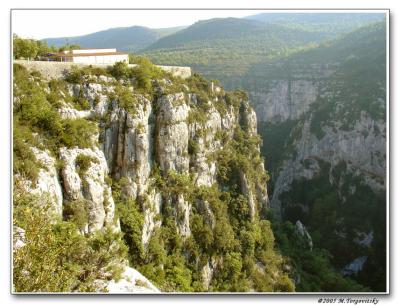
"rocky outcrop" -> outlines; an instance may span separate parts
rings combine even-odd
[[[355,259],[344,267],[341,272],[344,276],[356,275],[361,271],[363,270],[364,264],[365,264],[367,260],[367,256],[363,256]]]
[[[372,229],[369,233],[361,232],[357,232],[357,236],[354,240],[354,242],[361,246],[368,247],[371,245],[374,240],[374,233]]]
[[[130,267],[125,267],[123,272],[121,275],[121,279],[117,281],[112,280],[106,284],[106,289],[109,293],[122,294],[126,293],[127,294],[133,294],[131,293],[140,294],[151,294],[160,293],[160,290],[153,285],[150,281],[139,272],[135,269]]]
[[[251,221],[254,221],[256,214],[257,207],[256,206],[255,199],[253,194],[252,187],[249,182],[245,174],[241,171],[239,174],[239,177],[241,188],[242,193],[247,195],[247,199],[249,211],[249,214]]]
[[[171,170],[181,173],[187,173],[189,170],[189,162],[188,149],[189,133],[187,120],[190,108],[185,102],[185,97],[183,93],[178,93],[160,97],[158,104],[160,108],[156,118],[157,122],[156,141],[156,156],[160,166],[160,169],[164,172]]]
[[[153,126],[149,124],[149,119],[152,112],[151,102],[141,96],[139,104],[138,102],[134,115],[119,107],[115,102],[113,108],[110,112],[110,118],[103,132],[104,140],[102,144],[106,159],[112,175],[117,180],[124,177],[128,180],[129,187],[125,189],[126,193],[134,198],[142,194],[147,190],[152,152],[152,146],[151,134]]]
[[[203,266],[201,274],[202,278],[202,283],[205,290],[208,290],[210,286],[211,281],[213,277],[213,275],[217,266],[217,261],[214,259],[216,258],[213,258],[209,261]]]
[[[313,242],[311,237],[305,226],[299,220],[297,221],[296,222],[296,229],[299,235],[304,238],[310,250],[312,250],[313,246]]]
[[[51,155],[49,151],[45,150],[41,150],[35,147],[31,147],[31,149],[35,155],[36,159],[41,166],[38,174],[38,178],[35,184],[30,181],[26,181],[24,184],[27,191],[31,193],[36,194],[40,196],[48,196],[53,208],[55,213],[60,216],[62,215],[63,194],[58,175],[56,165],[56,159]]]
[[[209,158],[210,155],[222,147],[220,141],[216,136],[217,132],[222,131],[222,121],[221,116],[217,110],[213,107],[211,107],[207,114],[208,114],[206,122],[204,124],[198,123],[193,123],[189,125],[190,138],[192,142],[192,150],[193,150],[190,162],[191,164],[191,172],[194,174],[196,185],[201,186],[211,186],[216,180],[216,173],[217,169],[215,160]]]
[[[61,118],[66,119],[73,119],[71,120],[82,118],[88,118],[91,116],[91,112],[89,111],[79,111],[73,108],[66,108],[68,107],[59,109],[59,113],[61,117]]]
[[[25,230],[19,227],[15,226],[13,226],[13,251],[15,251],[25,246],[26,245],[25,238]]]
[[[108,174],[108,167],[103,152],[97,148],[87,149],[71,148],[73,149],[62,148],[60,151],[60,158],[64,164],[61,173],[64,189],[64,194],[65,200],[71,201],[75,201],[84,199],[87,206],[85,208],[88,213],[87,227],[84,231],[91,232],[102,229],[105,225],[115,226],[114,217],[114,201],[111,192],[111,187],[104,181]],[[90,161],[87,169],[82,170],[77,163],[77,159],[80,155],[91,160]]]
[[[162,210],[162,198],[161,193],[153,189],[149,195],[145,195],[145,200],[146,204],[143,208],[144,214],[144,222],[142,232],[142,244],[147,247],[153,232],[155,228],[161,226],[161,221],[159,220],[155,221],[155,217],[161,214]]]

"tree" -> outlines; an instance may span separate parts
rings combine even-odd
[[[38,55],[39,49],[38,45],[35,40],[29,39],[23,39],[14,34],[13,39],[13,53],[14,57],[18,59],[18,58],[29,59],[29,60],[34,59]]]

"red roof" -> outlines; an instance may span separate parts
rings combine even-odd
[[[103,52],[101,53],[86,53],[74,54],[70,53],[68,54],[60,53],[56,53],[52,54],[52,55],[60,57],[74,57],[91,56],[98,56],[115,55],[127,55],[130,53],[122,52]]]

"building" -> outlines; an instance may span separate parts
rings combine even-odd
[[[117,62],[129,62],[129,53],[119,52],[114,48],[108,48],[106,49],[81,49],[69,50],[63,51],[59,53],[54,53],[48,54],[48,59],[52,61],[70,62],[84,64],[108,64],[112,65]]]

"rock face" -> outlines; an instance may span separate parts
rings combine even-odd
[[[247,194],[248,205],[249,209],[249,213],[252,220],[254,220],[256,215],[256,209],[254,196],[250,184],[249,186],[249,182],[246,176],[243,172],[240,172],[239,174],[240,184],[242,189],[242,193],[245,194]]]
[[[102,147],[112,176],[119,180],[122,177],[127,178],[129,187],[126,191],[130,196],[136,198],[147,190],[147,180],[150,174],[151,152],[151,147],[152,143],[151,138],[154,126],[148,123],[152,112],[151,103],[146,99],[142,97],[141,102],[138,106],[134,115],[129,113],[125,110],[118,107],[117,103],[113,103],[110,113],[110,119],[103,132],[104,141]]]
[[[161,170],[167,172],[171,169],[180,173],[188,172],[189,168],[188,146],[189,136],[189,131],[187,121],[190,108],[185,104],[183,92],[178,94],[163,96],[159,101],[160,109],[156,118],[158,127],[158,132],[156,133],[157,153],[157,158],[159,162]]]
[[[373,189],[378,191],[386,188],[384,176],[386,172],[386,160],[385,156],[386,142],[386,125],[381,121],[376,121],[362,112],[361,118],[355,122],[354,128],[348,131],[339,130],[339,126],[324,126],[324,136],[319,139],[310,131],[310,120],[306,120],[302,126],[300,137],[295,139],[294,144],[295,145],[296,157],[290,160],[285,160],[279,172],[275,185],[274,192],[272,196],[271,205],[279,214],[281,203],[279,196],[285,191],[287,191],[294,180],[302,178],[310,179],[318,173],[320,169],[317,160],[322,160],[329,163],[332,169],[341,162],[346,162],[348,170],[357,173],[363,177],[365,183]],[[303,161],[308,159],[307,166]]]
[[[301,115],[309,110],[311,104],[316,101],[318,90],[318,85],[315,81],[307,80],[277,80],[271,82],[265,91],[255,91],[250,93],[255,102],[255,109],[258,115],[257,116],[260,122],[273,122],[277,123],[291,119],[298,119]]]
[[[195,176],[195,180],[197,185],[211,186],[216,180],[216,164],[215,160],[208,160],[207,157],[214,152],[221,148],[221,143],[215,136],[218,131],[225,130],[226,127],[223,128],[223,120],[217,110],[213,106],[208,112],[208,117],[204,125],[197,123],[190,124],[189,127],[190,138],[193,144],[197,146],[197,151],[192,156],[190,163],[192,164],[193,172]],[[207,130],[205,136],[199,136],[200,130]],[[229,126],[231,124],[225,123]]]
[[[111,195],[111,187],[104,181],[108,174],[108,167],[103,152],[97,148],[85,149],[74,148],[72,149],[62,148],[60,152],[60,157],[64,164],[61,174],[64,188],[65,200],[74,201],[85,199],[86,207],[88,214],[88,222],[86,231],[91,232],[99,230],[106,225],[114,226],[114,201]],[[90,164],[86,171],[80,173],[77,163],[78,156],[83,156],[91,159]]]
[[[203,280],[203,286],[207,291],[209,288],[210,284],[213,277],[214,272],[217,266],[217,263],[215,259],[210,259],[212,260],[207,262],[207,263],[202,269],[201,275]]]

